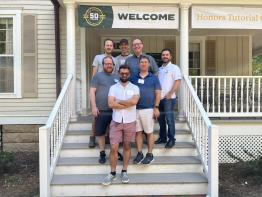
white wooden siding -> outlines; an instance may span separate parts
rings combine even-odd
[[[37,39],[38,47],[37,45],[38,66],[38,94],[37,98],[8,99],[0,99],[0,121],[1,124],[5,124],[4,120],[7,120],[8,116],[8,123],[16,124],[16,118],[23,117],[27,116],[32,118],[27,118],[25,124],[30,124],[30,121],[35,122],[35,118],[43,116],[47,118],[56,100],[56,89],[55,58],[55,34],[54,17],[54,9],[53,5],[50,0],[10,0],[8,1],[4,0],[0,0],[0,8],[22,8],[22,14],[35,14],[37,18]],[[42,121],[43,121],[43,117],[38,119]],[[38,122],[41,123],[45,122]]]

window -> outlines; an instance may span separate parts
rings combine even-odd
[[[189,48],[189,75],[192,76],[200,76],[200,43],[190,43]]]
[[[0,98],[17,98],[21,97],[21,14],[13,10],[9,12],[6,10],[0,10],[0,21]]]
[[[3,93],[13,93],[14,91],[14,63],[13,42],[13,18],[0,18],[0,92]]]

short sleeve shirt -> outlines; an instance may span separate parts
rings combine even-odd
[[[103,54],[99,54],[101,55],[96,55],[93,61],[93,62],[92,66],[95,67],[97,67],[97,72],[102,72],[103,70],[103,63],[102,65],[103,58],[107,55]],[[113,57],[112,56],[115,65],[114,72],[115,73],[117,72],[116,68],[118,67],[117,60]]]
[[[139,92],[139,88],[135,85],[130,82],[124,87],[119,81],[118,83],[114,85],[110,88],[108,96],[112,96],[113,97],[117,100],[127,100],[132,98],[133,96],[141,94]],[[136,120],[136,106],[131,106],[131,107],[124,109],[113,109],[113,113],[112,117],[113,121],[117,122],[118,123],[128,123],[135,122]]]
[[[126,60],[125,64],[129,66],[131,70],[131,75],[135,75],[139,73],[139,56],[138,58],[135,54],[133,55],[126,59]],[[157,74],[158,72],[158,66],[155,61],[153,57],[149,55],[145,54],[142,54],[143,56],[147,56],[149,58],[150,62],[150,66],[149,71],[154,74]]]
[[[110,110],[109,106],[108,105],[108,95],[110,87],[118,82],[118,76],[115,74],[108,74],[103,71],[95,74],[91,81],[91,87],[96,88],[96,105],[99,110]]]
[[[155,102],[155,91],[157,90],[161,90],[161,86],[158,77],[149,72],[149,74],[144,78],[141,77],[140,74],[135,75],[131,78],[131,82],[139,87],[140,91],[141,94],[137,105],[137,109],[143,109],[154,108]]]
[[[163,99],[168,92],[172,89],[173,85],[176,80],[180,80],[182,79],[182,75],[180,70],[178,66],[173,64],[170,62],[165,66],[161,66],[159,69],[159,73],[158,75],[160,83],[162,88],[161,95],[161,99]],[[171,98],[176,98],[176,94],[174,93]]]
[[[121,54],[116,57],[117,62],[117,66],[119,66],[115,69],[118,71],[120,66],[124,64],[125,64],[126,59],[131,56],[133,55],[130,54],[126,56],[122,56]]]

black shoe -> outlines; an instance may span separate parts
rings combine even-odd
[[[166,139],[158,138],[159,139],[155,141],[155,145],[156,144],[166,143],[168,141]]]
[[[165,148],[172,148],[175,144],[175,140],[168,140],[167,145],[166,143]]]
[[[133,161],[134,164],[140,164],[144,157],[142,151],[141,153],[137,153],[137,155],[135,159]]]
[[[99,163],[102,164],[106,163],[106,155],[105,151],[100,151],[100,154]]]
[[[89,148],[94,148],[96,144],[95,141],[95,136],[90,136],[89,144]]]
[[[118,154],[118,159],[119,161],[123,161],[123,157],[121,153],[119,151]]]
[[[109,136],[105,136],[105,144],[110,144],[110,140]]]
[[[149,164],[154,161],[154,158],[152,153],[147,153],[145,158],[143,159],[141,163],[144,164]]]

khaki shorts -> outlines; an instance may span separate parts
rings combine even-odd
[[[109,136],[110,138],[110,144],[118,144],[122,142],[133,142],[135,141],[136,129],[136,121],[129,123],[118,123],[114,121],[111,121],[110,128]]]
[[[139,109],[141,110],[137,110],[137,118],[136,123],[137,121],[136,127],[136,132],[143,131],[148,134],[153,132],[154,128],[154,122],[153,113],[153,109]]]

